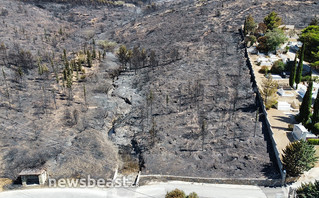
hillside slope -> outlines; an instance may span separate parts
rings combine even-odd
[[[0,157],[1,163],[0,176],[14,178],[25,167],[46,166],[52,177],[67,177],[91,174],[97,177],[110,176],[116,167],[139,166],[145,174],[165,174],[212,177],[265,177],[272,178],[278,176],[267,136],[260,120],[255,124],[256,109],[255,98],[251,85],[249,71],[245,63],[243,48],[238,29],[242,25],[244,17],[251,13],[259,22],[271,10],[277,11],[283,18],[284,23],[296,25],[300,28],[305,27],[318,9],[318,5],[311,1],[254,1],[210,1],[204,2],[190,1],[173,1],[157,4],[156,8],[141,6],[126,5],[121,7],[95,6],[85,6],[39,2],[35,3],[24,3],[16,1],[4,0],[0,6],[0,63],[2,70],[0,89],[1,98],[0,119]],[[119,74],[120,65],[109,41],[116,42],[115,48],[124,43],[129,49],[136,46],[146,49],[147,55],[153,50],[156,55],[157,64],[152,68],[150,61],[140,64],[136,71],[127,69]],[[95,58],[90,68],[85,61],[80,71],[73,68],[71,77],[63,81],[65,65],[79,60],[88,49],[92,53],[93,49],[105,54],[103,59]],[[107,47],[100,43],[107,42]]]

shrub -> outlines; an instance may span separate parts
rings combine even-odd
[[[319,145],[319,139],[308,139],[307,142],[312,145]]]
[[[271,73],[279,74],[285,70],[285,65],[282,60],[279,60],[275,62],[274,63],[271,69]]]
[[[319,134],[319,122],[317,123],[316,123],[313,125],[312,132],[317,135]]]
[[[319,61],[317,61],[313,63],[310,63],[311,67],[312,67],[316,69],[318,69],[319,67]]]
[[[258,38],[258,41],[257,50],[261,52],[268,52],[269,48],[268,50],[267,42],[267,38],[266,36],[262,36]]]
[[[296,192],[297,192],[297,197],[304,198],[310,198],[319,197],[319,181],[316,180],[314,183],[302,184],[301,187],[298,188]]]
[[[262,52],[275,51],[278,46],[279,46],[288,40],[288,39],[284,33],[283,30],[275,28],[276,29],[270,30],[272,31],[268,30],[264,37],[263,36],[258,38],[258,44],[257,49]]]
[[[267,28],[266,24],[262,23],[259,23],[258,25],[257,32],[261,34],[265,34],[267,30]]]
[[[255,36],[253,35],[249,35],[251,36],[247,36],[245,39],[246,44],[248,44],[249,41],[251,46],[252,45],[255,43],[256,43],[257,40]]]
[[[277,104],[277,93],[276,95],[278,88],[278,82],[273,80],[271,76],[267,77],[269,78],[263,80],[262,88],[260,91],[261,94],[263,98],[266,109],[270,109],[273,106]]]
[[[199,198],[199,196],[194,192],[190,193],[187,197],[188,198]]]
[[[302,82],[308,82],[312,80],[312,77],[308,75],[309,76],[302,76],[301,81]]]
[[[291,143],[288,145],[286,147],[283,151],[283,158],[282,160],[284,168],[287,172],[287,175],[291,177],[297,177],[301,175],[304,171],[307,171],[314,167],[315,163],[318,159],[315,155],[316,150],[315,150],[314,146],[310,144],[303,140],[300,141]]]
[[[275,51],[277,47],[278,47],[282,44],[288,40],[288,39],[284,33],[283,30],[275,28],[275,29],[271,30],[273,31],[268,31],[265,36],[267,37],[267,39],[266,44],[270,52],[271,51]]]
[[[98,46],[99,46],[104,50],[108,52],[113,52],[114,48],[116,47],[116,44],[117,43],[113,42],[106,40],[100,40],[98,41],[97,42]]]
[[[266,74],[270,71],[269,70],[267,66],[262,66],[260,70],[259,69],[259,73]]]
[[[184,192],[184,191],[177,189],[174,190],[170,192],[167,192],[167,195],[166,193],[165,198],[186,198],[186,196]]]
[[[245,20],[244,30],[245,32],[244,31],[245,35],[246,35],[251,32],[255,32],[254,31],[257,25],[254,21],[254,19],[250,14]]]

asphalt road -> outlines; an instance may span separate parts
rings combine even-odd
[[[176,188],[183,190],[187,195],[191,192],[196,192],[200,198],[284,198],[284,190],[280,188],[262,188],[255,186],[232,185],[216,184],[195,184],[183,182],[169,182],[167,183],[156,183],[136,188],[120,188],[98,189],[68,188],[64,189],[58,188],[51,188],[35,189],[11,191],[0,193],[0,198],[71,198],[164,198],[166,193]]]

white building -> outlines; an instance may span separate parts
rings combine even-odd
[[[310,132],[308,132],[308,130],[301,124],[295,124],[293,130],[293,135],[295,139],[300,140],[306,140],[308,138],[316,138],[316,136]]]

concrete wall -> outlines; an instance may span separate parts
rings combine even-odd
[[[245,45],[245,56],[247,59],[247,66],[249,67],[251,75],[251,80],[253,84],[253,88],[256,94],[257,100],[259,104],[263,114],[264,114],[266,126],[268,130],[267,131],[269,134],[271,141],[272,144],[271,145],[275,154],[276,161],[282,178],[282,185],[284,184],[286,177],[286,172],[283,168],[283,166],[280,158],[280,154],[277,148],[277,145],[274,139],[273,133],[274,134],[267,116],[268,115],[262,98],[260,93],[258,87],[251,62],[249,57],[248,55],[247,48]],[[244,37],[241,30],[242,39]]]
[[[282,184],[282,180],[280,179],[268,179],[248,178],[212,178],[192,177],[181,176],[165,175],[141,175],[139,179],[140,180],[139,184],[141,185],[146,184],[150,181],[162,182],[171,181],[179,181],[192,182],[201,183],[222,184],[228,184],[247,185],[268,186],[281,186]]]

